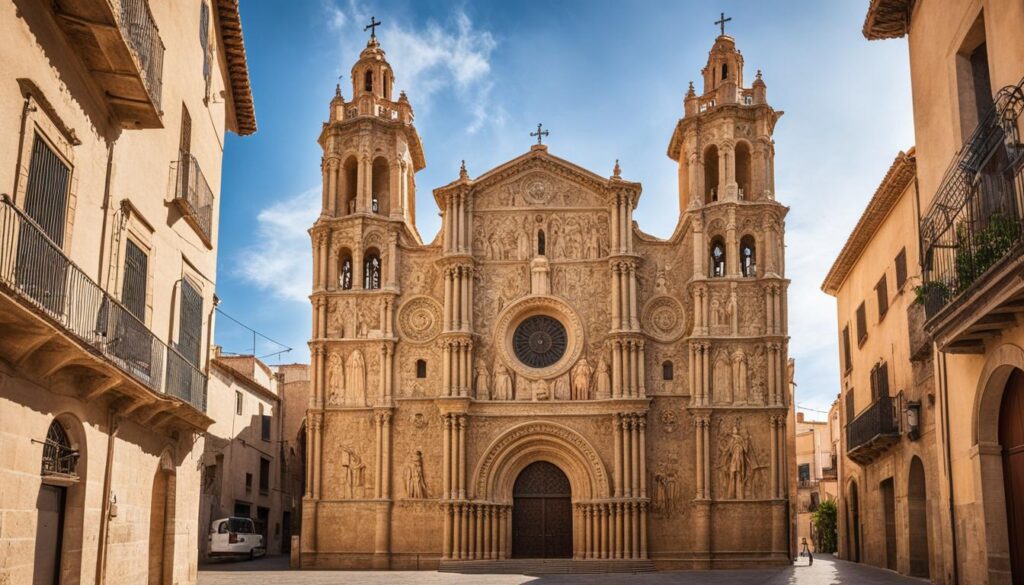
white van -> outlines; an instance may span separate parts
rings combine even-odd
[[[257,533],[252,519],[243,517],[229,517],[216,520],[212,522],[209,537],[209,557],[247,556],[251,559],[264,555],[266,551],[262,535]]]

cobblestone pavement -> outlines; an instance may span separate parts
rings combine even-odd
[[[201,566],[198,585],[494,585],[926,585],[927,581],[906,577],[881,569],[835,559],[829,555],[817,556],[811,567],[802,558],[792,568],[740,571],[691,571],[636,574],[576,575],[467,575],[421,571],[370,572],[366,571],[290,571],[285,557],[274,557],[249,561],[219,563]]]

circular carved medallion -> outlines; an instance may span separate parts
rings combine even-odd
[[[684,310],[682,304],[671,296],[659,296],[650,300],[645,307],[643,313],[643,323],[647,334],[659,341],[670,342],[679,338],[683,333],[685,322]]]
[[[513,334],[513,350],[521,362],[533,368],[543,368],[555,364],[565,353],[567,346],[567,333],[564,326],[558,320],[546,315],[536,315],[526,319],[519,324]]]
[[[537,204],[545,203],[550,197],[552,193],[552,188],[549,182],[541,178],[528,181],[525,186],[525,197],[529,202]]]
[[[418,343],[428,342],[438,335],[441,329],[441,307],[434,299],[424,296],[419,296],[411,299],[403,304],[399,310],[397,322],[403,340]]]

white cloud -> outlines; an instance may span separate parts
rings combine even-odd
[[[489,123],[499,126],[503,124],[505,117],[504,109],[493,101],[490,58],[498,43],[489,31],[477,29],[466,13],[459,8],[447,23],[429,22],[422,28],[408,27],[399,22],[388,22],[382,34],[382,43],[394,70],[398,87],[415,95],[415,105],[420,112],[430,111],[432,96],[448,89],[472,117],[466,128],[468,133],[474,133]],[[335,2],[327,0],[324,5],[325,17],[331,29],[343,29],[350,34],[338,35],[342,40],[341,53],[343,58],[353,62],[363,46],[362,22],[368,22],[371,15],[360,5],[353,0],[349,0],[347,10],[348,19]],[[352,63],[344,63],[342,68],[346,68]]]
[[[308,303],[312,280],[312,258],[311,245],[307,230],[317,218],[321,205],[321,187],[317,186],[304,191],[293,197],[281,200],[262,210],[257,216],[257,234],[256,243],[239,253],[235,266],[235,272],[244,280],[284,300]]]

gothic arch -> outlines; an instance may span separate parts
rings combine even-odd
[[[593,445],[577,431],[558,423],[541,421],[523,423],[507,430],[490,443],[473,473],[475,491],[474,498],[497,502],[512,502],[514,481],[526,466],[537,461],[548,461],[561,469],[570,480],[573,501],[578,502],[611,497],[608,476],[600,457]]]

